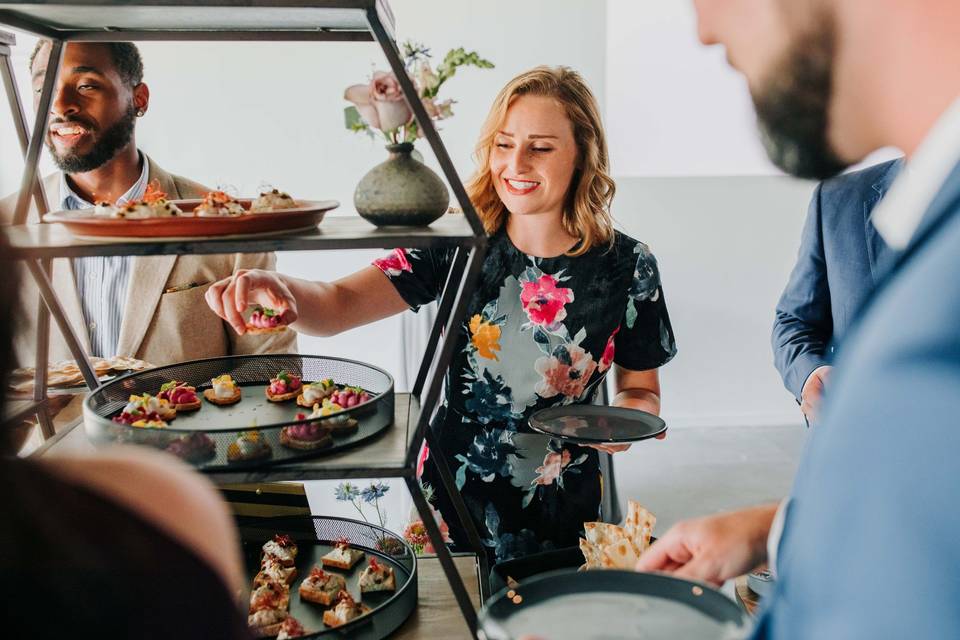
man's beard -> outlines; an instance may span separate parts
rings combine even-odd
[[[768,155],[774,164],[789,174],[803,178],[824,179],[838,174],[850,164],[841,159],[828,142],[829,110],[832,93],[835,38],[832,20],[826,18],[817,25],[818,30],[795,39],[779,64],[775,65],[766,82],[752,95],[761,136]]]
[[[132,101],[128,109],[119,120],[105,130],[88,153],[81,155],[70,153],[63,155],[58,155],[48,133],[47,146],[56,165],[64,172],[69,174],[78,173],[84,173],[98,168],[104,165],[132,140],[137,115],[137,111]],[[59,119],[53,122],[62,123],[74,122],[86,127],[90,127],[87,123],[77,119]]]

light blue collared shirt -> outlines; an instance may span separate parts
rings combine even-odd
[[[118,345],[133,258],[129,256],[97,256],[73,259],[73,263],[77,287],[91,347],[91,355],[108,358],[118,355],[135,355],[116,353]],[[116,203],[121,204],[143,198],[149,181],[148,164],[144,156],[140,154],[142,169],[140,177]],[[65,174],[61,174],[61,209],[74,210],[93,206],[75,193],[70,186]]]

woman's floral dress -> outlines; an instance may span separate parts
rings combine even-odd
[[[551,548],[575,545],[584,522],[598,519],[601,493],[597,450],[564,443],[530,431],[527,420],[534,412],[549,406],[589,402],[614,363],[631,370],[655,369],[674,357],[676,348],[655,258],[644,244],[618,232],[612,247],[595,248],[579,257],[534,258],[517,250],[503,229],[491,237],[478,286],[469,301],[465,325],[456,337],[455,355],[447,375],[445,400],[434,424],[439,443],[492,560],[497,562]],[[413,310],[440,297],[455,250],[401,249],[375,262]],[[431,463],[424,465],[424,477],[437,491],[437,505],[449,525],[454,541],[464,546],[467,540]]]

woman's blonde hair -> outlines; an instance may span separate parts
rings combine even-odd
[[[489,167],[489,159],[495,136],[500,131],[509,108],[517,97],[527,95],[553,98],[563,107],[572,125],[578,152],[578,158],[562,219],[563,230],[581,241],[568,255],[575,256],[584,254],[595,246],[610,245],[613,240],[613,223],[609,210],[615,191],[615,184],[610,175],[607,145],[596,99],[580,74],[566,67],[539,66],[515,77],[497,95],[481,131],[475,150],[477,172],[466,185],[467,192],[488,234],[492,234],[501,228],[509,213],[496,192]]]

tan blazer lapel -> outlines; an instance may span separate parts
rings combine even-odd
[[[90,353],[91,347],[89,339],[89,333],[86,327],[76,283],[72,260],[64,258],[52,260],[52,275],[51,280],[59,301],[70,323],[81,342],[86,353]],[[59,329],[55,328],[51,330],[58,333]],[[63,349],[66,350],[65,340]]]
[[[148,165],[148,178],[150,182],[157,181],[160,189],[167,194],[167,199],[178,199],[182,198],[177,187],[172,175],[167,172],[158,166],[148,155],[144,153],[144,157]]]
[[[177,255],[168,256],[134,257],[131,269],[117,349],[117,354],[123,356],[136,356],[156,311],[167,282],[177,260]],[[171,199],[179,198],[175,183],[171,175],[159,167],[148,155],[144,154],[145,160],[148,164],[148,178],[150,182],[156,181],[161,189]]]
[[[177,259],[175,255],[164,256],[134,257],[132,264],[117,349],[117,354],[123,356],[136,356],[152,320],[171,272]]]

